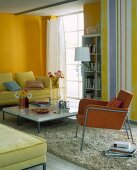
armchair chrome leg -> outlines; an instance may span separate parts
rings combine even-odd
[[[88,111],[90,108],[88,108],[86,112],[86,114],[84,122],[83,131],[82,138],[80,151],[82,151],[83,147],[84,138],[85,130],[87,123]]]
[[[79,125],[78,124],[77,122],[76,133],[75,137],[77,138],[78,128]]]
[[[124,122],[124,124],[125,128],[128,139],[130,139],[129,136],[127,127],[126,123],[126,119]]]
[[[131,138],[132,142],[133,144],[134,142],[132,132],[130,124],[128,117],[127,115],[127,121],[129,128]]]
[[[85,126],[86,128],[85,124],[83,128],[82,138],[80,151],[82,151],[83,147],[84,138],[85,130]]]

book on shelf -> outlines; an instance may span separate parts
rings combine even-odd
[[[130,143],[126,142],[114,142],[114,143],[108,150],[104,151],[104,155],[108,157],[119,157],[123,158],[130,157],[134,157],[136,152],[137,152],[137,148],[136,146],[132,146]]]
[[[86,83],[86,88],[94,88],[94,80],[91,78],[87,78]]]

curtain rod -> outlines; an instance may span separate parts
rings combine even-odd
[[[72,2],[79,1],[77,0],[66,0],[64,1],[55,3],[43,6],[31,9],[20,12],[15,13],[15,15],[19,15],[32,12],[35,11],[44,9],[52,7],[61,5],[66,4]]]
[[[83,11],[77,11],[79,12],[74,12],[62,15],[58,15],[58,17],[61,17],[71,15],[81,13],[83,13]]]

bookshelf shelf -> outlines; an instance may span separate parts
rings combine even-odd
[[[90,35],[86,35],[82,37],[82,46],[91,48],[90,49],[90,53],[91,61],[86,63],[89,65],[90,65],[90,70],[88,69],[84,66],[82,68],[82,72],[83,72],[82,76],[83,82],[83,97],[86,98],[90,98],[101,99],[101,48],[100,44],[101,39],[100,34],[92,34]]]

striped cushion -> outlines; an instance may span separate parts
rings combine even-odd
[[[29,80],[27,81],[26,82],[26,88],[29,89],[33,89],[31,90],[36,89],[44,89],[44,86],[42,81],[34,80]]]

